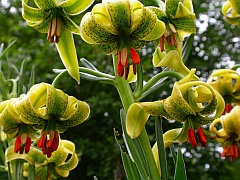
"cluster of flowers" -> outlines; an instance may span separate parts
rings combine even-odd
[[[4,101],[0,103],[0,123],[3,132],[7,134],[9,138],[16,138],[15,144],[13,149],[14,153],[19,153],[21,154],[15,157],[21,157],[22,154],[29,154],[28,157],[35,154],[33,152],[37,151],[36,148],[41,148],[42,154],[47,158],[51,158],[52,154],[60,152],[63,153],[64,148],[59,148],[59,144],[61,144],[59,134],[65,131],[69,128],[77,125],[85,121],[89,115],[90,111],[89,105],[86,103],[66,94],[62,91],[53,87],[51,84],[41,83],[31,87],[27,94],[24,94],[19,97]],[[37,140],[37,147],[31,146],[33,140]],[[7,154],[11,156],[10,149]],[[64,143],[61,145],[64,147]],[[73,150],[69,151],[73,153]],[[76,157],[76,154],[72,155]],[[36,162],[32,164],[38,163]]]

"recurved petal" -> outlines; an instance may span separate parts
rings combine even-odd
[[[14,146],[9,146],[11,147],[8,147],[5,153],[6,161],[6,162],[10,162],[10,161],[18,159],[22,159],[27,161],[32,164],[37,166],[41,166],[47,164],[47,159],[45,155],[43,155],[41,151],[34,147],[31,147],[29,152],[27,155],[26,153],[20,154],[16,154],[14,151]]]
[[[23,0],[22,3],[22,15],[25,20],[30,21],[41,21],[47,17],[45,16],[49,16],[51,12],[52,11],[48,11],[36,8],[31,7],[27,5],[27,1],[29,0]]]
[[[80,124],[85,121],[88,117],[90,113],[90,109],[89,105],[85,102],[78,100],[77,102],[73,104],[69,107],[67,109],[64,115],[63,115],[61,120],[63,120],[58,123],[58,130],[61,132],[63,132],[70,127],[72,127]]]
[[[92,11],[92,15],[95,20],[96,21],[102,25],[103,25],[103,26],[107,31],[113,33],[111,34],[117,35],[118,33],[118,32],[114,27],[110,20],[107,12],[105,7],[102,3],[98,3],[100,4],[96,4],[93,8]]]
[[[163,105],[163,101],[154,101],[156,102],[151,102],[135,103],[130,106],[127,112],[126,119],[126,129],[129,136],[131,136],[131,138],[135,138],[139,136],[147,121],[149,116],[151,115],[156,116],[160,116],[160,115],[165,117],[170,118],[170,117],[165,110]]]
[[[62,61],[64,65],[71,77],[73,77],[78,83],[80,82],[80,78],[79,67],[78,62],[77,55],[74,43],[73,35],[72,35],[71,31],[67,30],[68,29],[63,28],[62,33],[60,39],[58,43],[55,43],[59,54]]]
[[[193,0],[184,0],[183,3],[183,4],[192,14],[194,11],[192,1]]]
[[[118,52],[116,51],[119,50],[119,46],[117,42],[115,41],[113,42],[108,43],[102,44],[104,43],[98,44],[90,44],[93,46],[97,47],[98,49],[106,54],[110,54]]]
[[[159,20],[157,20],[155,26],[151,32],[144,38],[142,40],[148,41],[152,41],[157,39],[159,38],[164,34],[165,30],[165,23]]]
[[[167,0],[165,1],[166,7],[166,13],[170,18],[170,16],[174,16],[176,13],[178,6],[179,2],[183,1],[181,0]]]
[[[85,35],[89,38],[93,40],[96,44],[101,43],[107,43],[116,41],[116,36],[109,31],[106,30],[106,26],[105,28],[100,22],[97,22],[91,13],[86,13],[88,14],[85,14],[81,22],[80,28],[81,26],[81,31],[84,32],[84,36]],[[84,38],[83,36],[82,38]]]
[[[33,107],[29,98],[29,96],[26,96],[21,99],[21,100],[14,103],[14,109],[21,117],[21,121],[25,123],[26,124],[30,125],[39,124],[39,126],[43,124],[46,120],[47,119],[43,119],[43,116],[46,114],[41,112],[43,111],[39,111],[39,109],[36,109]]]
[[[62,143],[65,149],[64,149],[67,153],[71,155],[72,156],[68,159],[65,159],[65,162],[62,164],[58,165],[55,169],[57,173],[63,177],[67,177],[69,175],[69,171],[73,169],[77,166],[78,162],[78,157],[76,153],[75,152],[75,145],[71,142],[66,140],[62,140]]]
[[[66,94],[62,91],[58,89],[56,89],[51,85],[48,84],[47,86],[47,90],[46,105],[47,114],[53,115],[62,116],[67,108],[68,100],[68,95]]]
[[[157,16],[158,19],[162,21],[164,21],[167,17],[167,13],[166,15],[165,11],[160,8],[156,7],[149,7],[153,12],[154,10],[154,12]]]
[[[94,1],[95,0],[65,0],[67,1],[63,1],[57,6],[64,9],[67,13],[71,15],[75,15],[79,14],[88,8]]]
[[[57,0],[34,0],[35,3],[39,9],[45,10],[49,10],[55,8],[57,8],[58,7],[57,2]]]
[[[130,37],[133,39],[142,39],[148,36],[149,33],[153,30],[155,26],[157,21],[157,17],[153,11],[149,8],[145,7],[142,12],[142,17],[140,21],[133,32],[131,33]]]
[[[31,27],[32,27],[37,30],[41,33],[48,33],[49,27],[50,27],[50,23],[52,19],[52,14],[48,14],[50,15],[43,17],[45,18],[40,21],[27,21],[27,24]]]
[[[76,34],[80,34],[80,27],[70,19],[68,15],[64,15],[63,17],[62,15],[63,27],[64,28],[66,28],[70,31]]]
[[[133,14],[133,10],[131,6],[131,2],[129,1],[125,1],[107,0],[103,0],[102,2],[105,7],[110,20],[114,27],[118,32],[118,34],[122,34],[129,35],[131,30]]]
[[[182,128],[180,128],[172,129],[168,131],[163,134],[164,146],[166,148],[170,147],[172,144],[177,143],[183,143],[187,141],[187,129],[184,127]],[[184,123],[186,124],[188,123]],[[185,126],[187,125],[183,125]]]
[[[18,101],[18,98],[15,98],[5,102],[7,102],[6,104],[1,103],[1,105],[5,105],[4,104],[6,105],[2,112],[1,111],[0,118],[0,124],[4,133],[9,134],[7,135],[11,138],[15,137],[19,130],[19,127],[21,123],[20,116],[13,108],[13,104],[17,101]]]

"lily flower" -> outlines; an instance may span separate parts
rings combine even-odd
[[[192,146],[197,147],[196,136],[197,135],[200,142],[201,146],[206,147],[207,143],[206,137],[201,126],[207,124],[211,122],[215,119],[220,116],[224,109],[225,104],[223,99],[220,94],[207,84],[203,82],[199,81],[192,81],[194,76],[195,70],[192,70],[189,75],[185,77],[181,80],[175,83],[172,92],[171,96],[170,96],[164,100],[162,100],[151,102],[145,102],[133,103],[129,108],[127,112],[126,121],[126,129],[128,134],[133,138],[135,138],[139,136],[147,121],[150,115],[155,116],[160,116],[164,117],[168,120],[175,120],[184,123],[182,128],[173,129],[165,133],[164,138],[165,147],[167,147],[174,143],[184,142],[188,139]],[[197,130],[197,133],[194,131]]]
[[[240,8],[239,1],[235,0],[227,0],[224,4],[222,8],[222,12],[226,19],[228,23],[238,25],[240,25]]]
[[[195,16],[193,8],[192,1],[190,0],[166,0],[165,3],[160,3],[163,5],[159,7],[151,7],[151,8],[156,14],[159,20],[163,21],[165,23],[166,27],[164,34],[161,36],[160,41],[160,48],[162,52],[166,50],[166,54],[167,53],[171,50],[176,49],[180,44],[181,46],[183,39],[191,34],[196,34]]]
[[[90,109],[88,104],[82,101],[78,100],[72,96],[69,96],[62,91],[58,89],[56,89],[51,85],[44,83],[40,83],[32,86],[28,93],[21,100],[14,103],[14,109],[21,117],[21,121],[26,124],[30,126],[34,129],[42,131],[40,139],[38,142],[38,147],[42,148],[43,153],[50,157],[53,152],[57,150],[59,142],[59,132],[64,132],[69,128],[80,124],[86,120],[90,112]]]
[[[71,76],[78,82],[80,81],[80,77],[78,68],[79,66],[73,38],[72,33],[79,34],[79,26],[74,23],[69,17],[69,15],[75,15],[79,14],[89,7],[93,2],[93,0],[77,1],[79,0],[64,0],[66,1],[60,0],[61,1],[55,0],[33,0],[37,7],[36,8],[28,6],[28,0],[22,0],[22,14],[23,18],[27,21],[27,24],[37,30],[41,33],[48,33],[47,37],[50,43],[54,42],[56,46],[62,61]]]
[[[59,143],[59,148],[54,152],[53,152],[51,157],[49,158],[43,155],[41,151],[34,147],[31,148],[28,154],[20,154],[16,155],[14,152],[14,148],[15,147],[11,146],[6,150],[6,162],[9,162],[16,159],[21,159],[25,160],[30,163],[30,164],[35,165],[36,179],[42,179],[43,176],[46,170],[47,178],[48,179],[56,179],[59,177],[68,177],[70,171],[74,169],[77,166],[78,162],[78,157],[75,151],[75,145],[71,142],[67,140],[60,140]],[[24,169],[24,175],[28,176],[28,173],[26,169]]]
[[[220,69],[213,72],[210,77],[207,81],[207,83],[211,85],[215,90],[219,92],[224,99],[226,103],[226,104],[230,104],[239,105],[240,99],[240,76],[236,71],[229,69]]]
[[[21,117],[20,116],[14,109],[14,103],[15,103],[21,99],[22,98],[12,98],[12,99],[4,101],[0,104],[0,124],[2,128],[2,131],[10,138],[14,138],[16,137],[14,148],[14,152],[17,153],[23,154],[24,152],[27,153],[29,152],[31,144],[31,139],[33,138],[34,140],[34,135],[37,131],[25,124],[21,121]]]
[[[139,56],[136,50],[141,48],[145,44],[151,41],[158,39],[164,33],[165,29],[165,25],[162,21],[158,20],[156,15],[152,10],[148,8],[143,6],[139,1],[135,0],[103,0],[102,3],[96,4],[93,8],[91,12],[86,13],[82,19],[80,26],[80,34],[83,40],[90,44],[99,48],[103,52],[107,54],[117,54],[118,58],[117,67],[118,75],[122,76],[124,75],[127,80],[129,69],[129,65],[133,65],[133,70],[136,75],[136,66],[140,61]]]
[[[240,145],[240,118],[239,114],[240,110],[240,106],[235,106],[230,112],[225,115],[223,115],[219,118],[215,119],[211,124],[210,127],[210,131],[215,134],[215,135],[214,139],[221,143],[222,147],[223,147],[223,151],[221,155],[224,157],[229,157],[233,162],[235,158],[238,158]],[[222,128],[218,130],[215,126],[219,123],[220,123],[222,127]]]

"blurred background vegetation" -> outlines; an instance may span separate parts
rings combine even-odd
[[[67,179],[91,180],[93,176],[97,176],[99,180],[122,180],[126,179],[121,161],[119,148],[116,144],[113,133],[113,127],[121,133],[121,127],[119,119],[119,111],[121,104],[116,90],[112,86],[99,83],[82,80],[80,86],[68,76],[60,83],[58,88],[62,89],[66,93],[86,102],[91,106],[91,113],[89,119],[81,125],[70,129],[61,135],[62,139],[68,139],[72,141],[76,144],[76,150],[80,159],[78,166],[72,171]],[[51,83],[56,75],[51,71],[55,68],[59,69],[64,68],[54,45],[50,45],[46,38],[47,34],[41,34],[32,28],[27,26],[21,15],[21,0],[0,0],[0,41],[6,48],[12,41],[16,40],[16,42],[7,54],[1,59],[2,63],[2,69],[7,77],[14,77],[14,73],[10,67],[11,63],[19,68],[23,60],[26,60],[27,65],[24,74],[25,85],[28,84],[31,69],[34,65],[36,76],[35,83],[44,82]],[[204,82],[207,79],[211,72],[215,69],[232,67],[235,63],[240,63],[239,56],[240,48],[239,27],[226,23],[221,12],[222,0],[199,0],[193,2],[195,8],[197,29],[197,33],[195,36],[192,51],[186,64],[189,68],[196,68],[198,74]],[[224,180],[228,179],[237,180],[239,179],[238,173],[240,165],[240,161],[238,159],[231,163],[228,159],[221,158],[221,147],[217,144],[209,140],[208,148],[197,147],[195,150],[187,142],[182,145],[175,145],[174,148],[181,147],[184,153],[188,179],[211,180]],[[74,35],[78,58],[85,58],[94,64],[101,71],[112,74],[113,70],[112,67],[111,56],[107,56],[87,44],[81,40],[80,36]],[[153,68],[151,58],[154,50],[152,44],[148,44],[140,51],[141,59],[143,63],[145,79],[147,80],[162,69],[159,68]],[[171,91],[173,80],[156,92],[146,97],[143,101],[153,101],[167,97]],[[146,128],[152,144],[155,142],[154,123],[154,118],[147,123]],[[170,151],[167,149],[169,172],[169,179],[173,179],[174,169]],[[182,126],[179,123],[164,121],[163,130],[166,131],[174,127]],[[82,15],[72,17],[76,23],[80,23]],[[7,174],[1,173],[1,179]],[[95,1],[96,4],[101,1]]]

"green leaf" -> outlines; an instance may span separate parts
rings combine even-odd
[[[186,173],[185,164],[184,162],[182,153],[180,148],[178,148],[177,158],[175,172],[174,180],[187,180]]]
[[[123,164],[126,174],[126,175],[129,180],[134,179],[138,179],[140,180],[141,178],[136,165],[132,160],[129,155],[125,152],[123,152],[123,151],[120,144],[119,145],[119,140],[118,142],[116,135],[117,137],[118,133],[114,128],[114,133],[115,139],[117,143],[119,146],[121,152],[121,156],[122,158]]]
[[[183,47],[182,52],[182,58],[183,62],[186,62],[190,54],[192,46],[193,46],[194,38],[194,34],[191,34],[188,38]]]
[[[0,61],[2,58],[11,47],[16,41],[15,39],[14,41],[9,44],[7,48],[3,51],[2,52],[3,48],[3,44],[1,44],[0,51]]]
[[[167,180],[168,178],[167,162],[165,149],[164,146],[163,136],[162,123],[162,118],[158,116],[156,116],[155,121],[156,136],[158,148],[159,156],[160,165],[161,169],[162,180]]]
[[[29,163],[28,174],[28,180],[32,180],[36,179],[35,174],[35,165]]]
[[[173,148],[171,147],[173,146],[170,146],[170,150],[172,154],[173,158],[174,165],[176,165],[177,157],[176,153],[175,153]]]
[[[85,66],[87,68],[97,71],[99,71],[97,69],[94,65],[84,58],[81,58],[80,61],[84,67]]]
[[[129,135],[128,137],[125,127],[126,127],[125,121],[126,117],[126,114],[124,110],[123,109],[119,111],[121,112],[120,113],[121,121],[123,129],[123,137],[125,144],[126,145],[128,150],[129,150],[131,154],[130,154],[133,158],[135,162],[139,172],[141,176],[141,179],[147,180],[150,176],[149,166],[148,165],[142,148],[140,142],[138,138],[134,139],[131,139]]]

